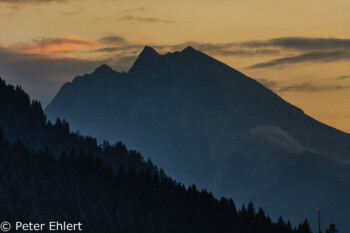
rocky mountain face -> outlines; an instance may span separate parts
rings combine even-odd
[[[279,213],[295,222],[301,222],[306,215],[314,227],[316,222],[316,209],[321,207],[325,221],[337,223],[342,230],[350,227],[347,221],[350,216],[347,212],[350,202],[347,198],[350,194],[350,135],[323,124],[306,115],[302,110],[288,103],[256,81],[220,62],[190,47],[178,52],[161,55],[149,47],[145,47],[128,73],[120,73],[103,64],[92,73],[77,77],[72,82],[64,84],[45,111],[49,119],[63,118],[67,120],[73,130],[79,130],[82,134],[95,136],[100,140],[107,139],[111,141],[121,140],[128,146],[142,152],[145,157],[149,157],[172,177],[188,185],[193,183],[212,191],[217,196],[223,195],[232,197],[238,204],[252,200],[263,207],[276,218]]]

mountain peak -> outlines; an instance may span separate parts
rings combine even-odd
[[[149,70],[160,56],[159,55],[157,51],[151,47],[147,46],[145,46],[143,50],[140,54],[136,60],[134,64],[131,68],[128,73],[133,73],[142,72],[146,70]]]
[[[202,59],[209,58],[209,56],[204,53],[203,53],[200,51],[191,46],[188,46],[182,50],[181,53],[183,56],[192,58],[193,59]]]
[[[102,65],[95,69],[94,73],[103,73],[112,72],[113,70],[112,68],[105,64]]]
[[[184,48],[182,52],[200,52],[198,51],[191,46],[189,46],[185,48],[185,50]]]
[[[143,50],[140,55],[141,56],[152,56],[159,55],[157,51],[153,48],[149,46],[145,46]]]

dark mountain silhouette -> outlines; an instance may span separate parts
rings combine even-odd
[[[323,124],[304,114],[302,110],[288,103],[256,81],[220,62],[190,47],[178,52],[159,55],[153,48],[145,47],[128,73],[119,73],[104,65],[92,73],[77,77],[70,83],[65,83],[46,110],[49,118],[54,119],[59,116],[68,120],[74,130],[79,130],[86,135],[95,135],[100,139],[121,140],[131,147],[136,148],[166,170],[169,175],[186,184],[196,183],[200,187],[206,187],[216,195],[231,196],[240,203],[252,199],[265,206],[275,218],[281,213],[296,222],[300,222],[306,213],[315,227],[316,208],[321,208],[327,221],[334,222],[341,228],[350,227],[347,210],[350,206],[347,196],[350,192],[350,135]]]
[[[0,107],[1,127],[6,129],[5,135],[0,128],[0,186],[1,190],[0,201],[0,219],[8,221],[14,225],[15,221],[43,223],[47,226],[49,221],[83,222],[82,228],[84,232],[93,233],[99,232],[152,233],[174,232],[183,233],[229,233],[233,232],[248,233],[311,233],[309,225],[306,220],[295,229],[290,222],[283,221],[282,216],[274,223],[260,207],[257,211],[252,202],[238,210],[232,199],[223,198],[217,199],[210,193],[204,190],[199,191],[194,184],[188,188],[166,176],[162,170],[158,171],[150,162],[146,166],[140,157],[135,164],[135,157],[120,143],[112,146],[105,143],[103,147],[96,146],[94,138],[84,138],[76,134],[70,133],[68,123],[59,121],[54,125],[47,123],[39,103],[34,101],[31,105],[28,96],[19,87],[15,88],[0,80]],[[100,157],[106,153],[119,159],[120,167],[114,171],[111,166],[103,164]],[[63,152],[56,156],[48,146],[41,150],[41,144],[51,145],[57,150],[72,147],[69,153]],[[19,139],[25,140],[30,150]],[[80,146],[80,153],[74,150]],[[93,153],[84,153],[92,149]],[[43,232],[49,232],[46,227]],[[17,134],[18,139],[13,141]],[[54,146],[59,143],[61,147]]]
[[[45,151],[48,147],[55,157],[59,157],[63,151],[68,152],[72,150],[78,151],[82,150],[95,156],[100,158],[105,162],[117,170],[122,163],[127,169],[132,168],[138,171],[148,169],[156,169],[150,160],[146,163],[140,153],[133,150],[128,150],[123,143],[118,142],[112,145],[105,141],[102,146],[99,146],[95,138],[82,136],[78,133],[74,133],[70,132],[69,125],[65,120],[56,119],[54,124],[47,120],[40,103],[36,101],[31,102],[29,96],[19,87],[14,87],[6,84],[4,80],[0,79],[0,107],[1,111],[0,118],[0,126],[6,138],[11,144],[15,142],[19,139],[25,146],[32,150],[39,152],[40,150]]]

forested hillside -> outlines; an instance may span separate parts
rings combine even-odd
[[[30,97],[19,87],[15,87],[7,84],[4,80],[0,79],[0,129],[2,129],[6,138],[10,143],[14,143],[18,138],[27,147],[37,152],[48,147],[55,157],[59,156],[64,151],[70,151],[73,149],[77,151],[83,150],[88,153],[91,153],[94,157],[98,156],[106,163],[111,165],[114,169],[118,169],[122,163],[126,168],[133,168],[137,170],[142,170],[148,168],[153,170],[153,164],[149,161],[146,163],[140,153],[132,150],[128,150],[125,145],[120,142],[113,144],[106,142],[101,146],[98,145],[95,138],[91,137],[82,136],[77,133],[70,132],[69,125],[65,120],[57,119],[54,124],[47,120],[40,103],[37,101],[30,101]]]
[[[115,176],[110,167],[103,165],[99,159],[83,152],[77,153],[73,150],[68,154],[64,152],[57,160],[49,151],[31,152],[22,143],[18,141],[11,145],[4,138],[2,131],[0,137],[0,185],[1,189],[0,202],[0,218],[8,220],[12,223],[19,220],[23,221],[42,222],[54,221],[82,222],[84,232],[121,232],[126,233],[130,232],[161,233],[167,232],[194,233],[238,232],[243,233],[310,233],[310,228],[306,221],[297,228],[292,228],[291,224],[281,218],[274,224],[261,208],[257,211],[252,203],[238,210],[231,199],[222,198],[218,201],[207,191],[199,191],[194,185],[186,189],[183,185],[174,181],[161,172],[148,170],[137,172],[133,169],[126,170],[123,165]]]

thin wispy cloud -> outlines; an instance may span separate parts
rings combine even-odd
[[[301,63],[312,62],[331,62],[350,59],[350,51],[331,51],[329,52],[313,52],[301,54],[296,56],[286,57],[271,60],[271,61],[255,64],[251,66],[247,68],[253,69],[262,68],[266,68],[278,66],[288,65]]]
[[[284,84],[284,81],[277,81],[261,78],[256,80],[266,87],[276,92],[282,93],[283,92],[319,92],[336,91],[350,88],[350,86],[346,85],[323,84],[321,85],[308,82],[300,83]]]
[[[0,3],[0,11],[2,10],[6,10],[17,11],[23,8],[23,6],[11,4],[1,4],[1,1]]]
[[[341,80],[350,79],[350,75],[344,75],[336,77],[336,80]]]
[[[60,3],[64,3],[70,0],[0,0],[0,5],[1,3],[12,4],[29,4],[27,5],[34,4],[44,4],[54,2]]]
[[[67,36],[69,37],[48,38],[44,38],[38,39],[28,42],[18,42],[9,46],[11,49],[22,52],[27,53],[50,53],[70,51],[79,50],[92,49],[96,49],[100,47],[100,43],[96,41],[88,40],[81,38],[77,36]]]
[[[330,38],[317,38],[295,37],[284,37],[282,38],[277,38],[269,40],[257,41],[249,41],[240,43],[241,48],[262,49],[278,49],[282,54],[285,52],[292,52],[296,54],[292,56],[286,56],[253,65],[247,68],[254,69],[276,67],[304,63],[317,62],[317,63],[321,62],[325,63],[328,62],[332,62],[350,59],[350,39]]]
[[[280,128],[275,126],[258,126],[258,127],[250,129],[250,133],[254,135],[258,136],[267,141],[285,150],[293,153],[298,154],[307,149],[303,146],[287,132]]]
[[[349,86],[341,85],[317,85],[310,83],[303,83],[299,84],[294,84],[286,86],[281,87],[276,91],[281,92],[318,92],[331,91],[335,91],[339,90],[346,89],[350,88]]]
[[[350,49],[350,39],[328,38],[318,38],[296,37],[282,37],[268,40],[258,41],[249,41],[241,43],[241,47],[259,48],[264,47],[279,47],[285,49],[302,50],[300,51],[311,50],[322,50],[320,51],[329,50],[346,50]]]
[[[80,8],[74,11],[66,11],[60,13],[65,16],[70,16],[80,14],[82,11],[83,13],[84,8]]]
[[[144,17],[138,16],[126,15],[124,16],[118,17],[117,20],[122,21],[132,21],[136,22],[151,23],[161,23],[172,24],[176,22],[173,20],[167,20],[158,18],[150,17]]]
[[[107,44],[123,44],[127,43],[126,39],[120,36],[105,36],[107,37],[103,37],[98,40],[99,42]]]
[[[43,5],[47,5],[53,3],[66,3],[72,1],[78,1],[76,0],[0,0],[0,11],[5,10],[6,10],[5,13],[0,14],[3,16],[12,17],[16,15],[19,11],[27,8],[40,6]],[[73,11],[61,12],[62,15],[67,15],[65,16],[77,14],[82,10],[76,10],[78,11]]]
[[[235,50],[229,50],[221,49],[223,50],[212,51],[212,54],[223,56],[264,56],[268,55],[271,56],[280,55],[280,51],[273,49],[266,49],[248,50],[239,49]]]
[[[143,7],[139,7],[134,9],[124,10],[120,12],[122,13],[132,13],[144,11],[147,9],[146,7],[142,6]]]
[[[275,81],[267,79],[261,78],[259,79],[255,79],[259,82],[266,87],[272,90],[273,90],[279,86],[279,83]]]

